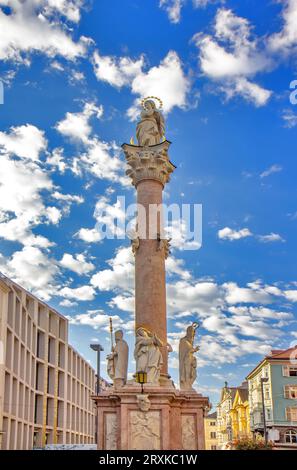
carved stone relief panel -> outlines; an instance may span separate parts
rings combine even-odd
[[[196,423],[196,419],[195,415],[185,414],[181,416],[182,432],[182,449],[187,450],[196,450],[197,448],[197,438]]]
[[[129,449],[134,450],[161,450],[161,417],[159,411],[151,411],[145,412],[137,410],[132,410],[129,414],[129,427],[128,431],[129,435]]]
[[[105,442],[104,448],[107,450],[117,450],[117,437],[118,431],[117,414],[115,413],[105,413],[104,420],[104,444]]]

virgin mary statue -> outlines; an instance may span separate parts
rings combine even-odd
[[[139,146],[150,146],[155,145],[160,143],[163,136],[165,132],[165,125],[163,116],[159,110],[157,110],[155,102],[152,100],[146,100],[144,103],[144,108],[141,114],[141,119],[137,125],[136,134]]]

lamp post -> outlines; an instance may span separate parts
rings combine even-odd
[[[268,441],[267,431],[266,422],[265,408],[264,395],[264,388],[263,384],[267,382],[268,382],[268,378],[261,378],[261,388],[262,404],[263,422],[264,434],[265,444],[267,447]]]
[[[96,391],[96,395],[98,396],[100,392],[100,352],[105,350],[103,348],[99,343],[93,343],[95,344],[90,344],[90,348],[95,351],[97,352],[97,374]]]

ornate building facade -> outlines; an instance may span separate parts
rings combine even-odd
[[[240,439],[248,437],[251,435],[250,428],[250,416],[248,394],[248,387],[246,382],[240,387],[236,389],[236,391],[231,410],[230,410],[232,433],[232,439]]]
[[[297,346],[284,350],[274,350],[261,361],[247,377],[249,389],[249,400],[251,423],[251,430],[253,434],[264,434],[264,429],[261,386],[261,379],[265,379],[263,385],[265,414],[268,433],[268,438],[276,443],[279,447],[284,446],[288,446],[297,447],[297,364],[296,360],[297,352]]]

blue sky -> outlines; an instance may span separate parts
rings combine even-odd
[[[197,340],[200,345],[197,389],[210,396],[214,405],[224,380],[237,386],[270,348],[286,348],[296,342],[297,256],[295,247],[297,218],[296,187],[296,146],[297,108],[290,99],[290,83],[296,78],[297,28],[297,0],[269,1],[154,0],[108,1],[0,0],[0,75],[5,91],[5,102],[0,107],[0,270],[70,318],[70,342],[94,365],[94,356],[88,344],[96,338],[109,350],[108,317],[113,316],[115,326],[124,328],[133,356],[133,262],[129,240],[100,240],[95,228],[100,206],[110,216],[119,210],[116,205],[117,196],[126,195],[127,204],[134,201],[134,192],[125,177],[125,167],[120,145],[134,137],[140,98],[155,94],[163,100],[166,120],[166,138],[172,142],[170,156],[177,168],[166,190],[166,202],[203,204],[203,244],[200,250],[185,250],[184,239],[174,246],[167,266],[169,342],[175,347],[170,360],[172,378],[177,379],[177,343],[187,324],[197,319],[202,323]]]

